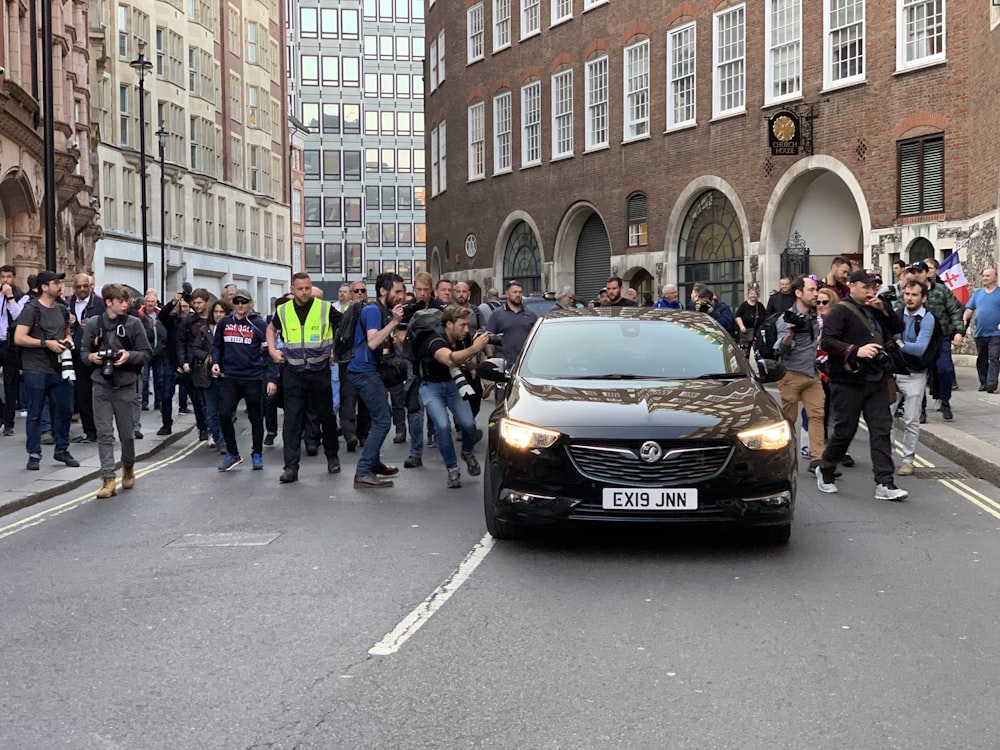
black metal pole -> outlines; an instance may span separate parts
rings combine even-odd
[[[140,51],[139,60],[140,65],[139,74],[139,99],[140,161],[141,183],[140,189],[141,213],[141,226],[143,273],[143,295],[149,289],[148,270],[147,202],[147,191],[146,180],[147,176],[146,163],[144,86],[145,64],[144,55]]]
[[[165,176],[165,141],[167,134],[161,123],[160,129],[157,133],[159,144],[160,178],[160,211],[161,217],[160,260],[161,304],[166,302],[166,285],[167,281],[166,250],[165,240],[166,230],[165,187],[166,183]]]
[[[54,86],[52,13],[51,0],[42,0],[42,36],[43,44],[42,55],[43,146],[44,160],[44,200],[43,215],[45,239],[45,269],[56,271],[57,259],[56,240],[57,236],[54,125]]]

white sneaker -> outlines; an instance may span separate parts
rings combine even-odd
[[[885,484],[877,484],[875,494],[875,499],[881,500],[900,501],[905,500],[908,496],[908,492],[895,486],[892,482]]]
[[[837,486],[832,482],[825,482],[821,470],[818,466],[815,471],[819,491],[829,494],[834,494],[838,492]]]

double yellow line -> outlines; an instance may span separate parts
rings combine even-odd
[[[96,490],[45,510],[0,528],[0,540],[24,530],[40,524],[49,519],[81,506],[96,499]],[[195,439],[177,452],[165,458],[144,466],[136,472],[137,478],[141,478],[153,472],[178,462],[195,452],[201,446],[205,444]]]

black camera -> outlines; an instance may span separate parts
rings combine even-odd
[[[101,375],[105,378],[109,378],[113,376],[114,370],[114,364],[120,356],[120,351],[115,349],[105,348],[96,352],[101,360]]]
[[[487,343],[491,346],[502,346],[504,333],[489,333],[488,335],[489,337]],[[479,330],[476,335],[487,332],[484,330]]]
[[[711,305],[707,302],[700,302],[696,308],[698,312],[707,313],[709,312]]]
[[[191,283],[188,281],[182,282],[182,289],[181,291],[183,300],[190,302],[192,296],[193,290]]]
[[[882,301],[884,305],[891,307],[893,303],[897,300],[898,296],[895,286],[889,286],[879,291],[877,295],[878,299]]]
[[[809,317],[799,312],[793,307],[783,312],[783,319],[789,326],[794,326],[797,332],[805,332],[810,330],[811,326],[811,321]]]

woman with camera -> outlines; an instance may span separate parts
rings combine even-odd
[[[81,343],[81,358],[94,366],[92,372],[94,419],[97,432],[98,450],[101,467],[102,486],[97,493],[97,497],[106,498],[117,494],[114,449],[116,424],[122,447],[122,489],[134,488],[135,437],[134,428],[137,384],[144,366],[153,355],[142,321],[128,314],[130,299],[129,291],[121,284],[107,284],[101,289],[106,308],[104,314],[90,317],[85,326]]]
[[[758,289],[751,287],[747,294],[746,300],[738,306],[735,312],[735,322],[738,330],[740,346],[748,355],[758,330],[764,323],[766,316],[765,306],[759,300]]]

